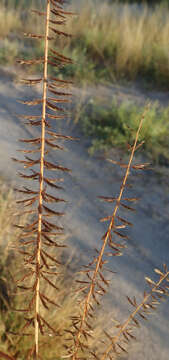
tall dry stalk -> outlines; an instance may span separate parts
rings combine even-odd
[[[44,40],[44,57],[30,60],[19,60],[19,64],[30,65],[43,64],[43,78],[22,80],[27,84],[32,86],[42,82],[43,91],[42,98],[22,102],[30,106],[40,105],[40,115],[30,115],[22,116],[23,119],[27,118],[27,124],[34,127],[39,128],[40,135],[32,139],[24,139],[20,140],[25,144],[34,146],[31,150],[21,150],[24,154],[24,160],[12,159],[24,165],[24,169],[29,169],[29,174],[19,173],[22,178],[28,180],[33,180],[37,182],[37,186],[30,188],[24,186],[22,189],[18,189],[19,193],[27,194],[28,198],[17,201],[25,208],[30,207],[30,210],[23,211],[31,215],[31,222],[25,226],[22,226],[21,243],[22,249],[20,251],[24,256],[24,264],[27,271],[20,281],[22,290],[28,292],[27,298],[28,302],[27,307],[23,310],[29,314],[25,317],[26,321],[22,331],[34,327],[34,339],[28,353],[28,357],[32,356],[37,360],[39,357],[39,334],[43,335],[48,331],[56,335],[57,331],[48,322],[41,314],[41,306],[48,310],[50,305],[58,307],[57,300],[49,298],[42,288],[42,282],[44,282],[58,291],[56,281],[51,280],[51,277],[57,276],[59,263],[53,254],[50,249],[63,247],[62,241],[63,227],[48,220],[52,217],[60,217],[65,215],[48,206],[48,204],[55,204],[64,202],[65,200],[47,191],[48,188],[55,190],[63,189],[58,183],[62,179],[55,177],[49,177],[49,171],[69,172],[69,169],[59,164],[55,164],[48,161],[49,154],[51,150],[62,150],[63,148],[58,142],[59,140],[68,139],[72,140],[72,138],[58,133],[52,130],[52,121],[65,118],[65,109],[58,104],[69,103],[70,92],[65,92],[64,88],[72,83],[53,77],[49,77],[48,72],[48,67],[62,67],[66,64],[72,63],[71,59],[64,56],[49,46],[49,42],[53,41],[53,36],[50,36],[50,32],[58,36],[68,37],[72,36],[56,28],[65,24],[67,15],[72,15],[72,13],[64,11],[63,6],[64,0],[46,0],[46,9],[44,13],[37,10],[32,11],[45,19],[45,34],[26,34],[27,37],[37,40]],[[26,286],[25,283],[31,277],[31,286]],[[27,155],[33,153],[33,159]],[[56,271],[52,270],[56,267]]]
[[[40,278],[39,273],[40,275],[41,257],[41,250],[42,246],[41,242],[42,220],[43,192],[44,188],[44,163],[45,141],[45,127],[46,111],[47,91],[48,69],[48,51],[49,39],[48,41],[49,34],[49,30],[50,8],[50,1],[47,1],[46,15],[45,38],[45,46],[44,65],[43,88],[43,102],[42,106],[41,135],[41,152],[40,167],[39,190],[39,202],[38,225],[37,247],[36,262],[36,271],[37,277],[36,294],[36,298],[35,303],[36,301],[35,320],[35,349],[36,357],[38,357],[39,349],[39,327],[38,318],[40,311],[39,307],[40,295]]]
[[[95,309],[95,305],[100,305],[100,297],[105,295],[109,286],[109,280],[105,277],[104,266],[107,263],[106,256],[117,256],[121,255],[121,250],[126,247],[123,240],[129,240],[123,230],[132,225],[129,221],[118,215],[118,213],[121,207],[128,210],[134,210],[130,205],[130,203],[134,202],[138,199],[129,197],[124,197],[124,192],[128,184],[127,183],[130,172],[131,169],[140,170],[144,169],[149,164],[132,164],[135,152],[143,143],[138,144],[139,134],[143,124],[146,113],[149,107],[149,104],[143,114],[139,124],[134,143],[130,148],[131,153],[128,164],[112,161],[110,162],[117,164],[126,169],[120,188],[119,196],[115,197],[105,197],[101,196],[100,198],[107,202],[115,204],[113,214],[101,220],[104,221],[109,221],[108,229],[102,238],[102,245],[100,249],[96,251],[96,255],[93,261],[88,264],[82,272],[88,277],[83,280],[77,280],[80,284],[79,292],[83,295],[79,301],[80,303],[80,312],[78,316],[73,316],[73,328],[71,332],[73,343],[72,347],[68,348],[68,353],[72,360],[76,360],[83,359],[83,353],[88,352],[89,356],[95,359],[100,360],[112,359],[112,353],[117,355],[119,350],[126,351],[124,347],[120,344],[125,340],[134,337],[127,327],[131,320],[133,320],[135,324],[137,321],[135,317],[137,313],[144,318],[144,314],[140,312],[141,308],[145,309],[153,308],[154,304],[154,296],[153,292],[158,291],[164,295],[167,295],[167,284],[165,284],[161,290],[161,285],[169,276],[166,266],[164,273],[162,273],[159,281],[155,283],[151,280],[150,282],[154,284],[154,287],[149,294],[144,293],[144,298],[140,305],[134,304],[135,310],[123,324],[118,326],[120,329],[116,337],[112,337],[105,331],[106,339],[110,341],[103,353],[90,349],[88,344],[93,332],[93,321]],[[123,337],[120,343],[119,339],[122,334]],[[147,301],[152,297],[152,303]],[[105,252],[109,247],[109,252],[105,254]],[[115,344],[118,348],[118,352],[117,350]]]
[[[116,242],[115,237],[127,239],[126,235],[119,231],[119,229],[125,229],[130,223],[117,215],[118,209],[122,206],[130,210],[131,208],[126,204],[122,203],[122,201],[133,202],[137,199],[129,198],[123,198],[123,195],[131,168],[143,169],[146,166],[142,164],[132,166],[132,163],[137,146],[140,130],[141,130],[147,109],[146,109],[140,121],[136,135],[134,144],[131,149],[131,153],[128,164],[124,164],[120,163],[120,167],[127,168],[120,188],[119,196],[112,198],[101,197],[103,200],[115,203],[113,214],[106,219],[110,221],[108,228],[102,239],[103,243],[100,250],[97,251],[97,254],[93,261],[88,265],[84,271],[88,279],[80,282],[83,287],[79,289],[85,294],[84,299],[81,300],[81,308],[79,317],[76,317],[73,323],[74,329],[73,335],[74,339],[74,347],[72,351],[72,360],[76,360],[79,359],[79,350],[86,348],[86,341],[90,335],[91,326],[90,322],[90,318],[93,317],[94,303],[99,305],[98,295],[103,296],[106,292],[105,286],[109,286],[109,282],[105,278],[103,274],[105,260],[103,259],[107,244],[114,256],[121,255],[121,250],[124,246],[120,242]],[[120,221],[120,225],[116,225],[116,220]]]

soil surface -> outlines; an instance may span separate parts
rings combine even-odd
[[[135,206],[137,211],[133,213],[124,213],[125,217],[135,225],[128,231],[129,241],[122,257],[110,258],[109,267],[118,274],[113,275],[110,293],[106,300],[109,307],[110,318],[126,319],[130,306],[126,300],[126,296],[141,298],[146,288],[144,278],[145,276],[154,277],[153,269],[157,267],[161,268],[163,263],[169,264],[169,194],[168,169],[159,169],[158,174],[152,170],[146,171],[141,176],[131,173],[130,180],[134,187],[126,194],[141,198]],[[63,134],[78,137],[80,141],[64,143],[65,151],[58,151],[52,154],[52,160],[72,169],[72,173],[65,176],[65,185],[64,197],[68,202],[64,207],[66,215],[63,221],[68,237],[67,241],[73,247],[77,257],[91,258],[95,248],[99,249],[102,243],[101,239],[106,230],[106,224],[98,222],[100,218],[110,214],[112,210],[111,205],[106,204],[98,199],[99,195],[116,197],[120,189],[121,173],[115,166],[100,157],[90,157],[87,150],[88,140],[83,137],[78,126],[67,120],[57,122],[57,131]],[[20,181],[15,172],[19,169],[17,163],[11,161],[12,156],[17,157],[16,150],[22,146],[18,139],[36,136],[32,129],[24,125],[23,121],[18,118],[17,114],[26,113],[27,109],[16,100],[31,99],[31,89],[24,88],[13,80],[13,76],[1,70],[0,75],[0,175],[13,186],[13,184]],[[160,304],[157,311],[151,316],[148,322],[142,322],[142,327],[135,332],[138,340],[131,345],[127,360],[169,360],[169,302],[165,301]],[[74,99],[78,104],[83,95],[87,101],[92,97],[104,97],[108,100],[116,96],[121,100],[144,103],[148,96],[153,101],[160,100],[162,105],[166,106],[169,98],[168,93],[142,92],[137,86],[129,88],[112,85],[111,87],[102,87],[78,90],[74,88]],[[114,159],[118,159],[118,153],[112,153]]]

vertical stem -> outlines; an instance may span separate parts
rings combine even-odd
[[[38,229],[37,244],[36,267],[36,274],[37,278],[36,293],[35,324],[35,351],[36,359],[38,359],[39,345],[39,325],[38,321],[39,307],[39,301],[40,279],[40,263],[41,241],[42,218],[42,204],[43,200],[42,197],[43,187],[44,165],[45,138],[45,130],[46,108],[47,91],[48,61],[48,48],[49,43],[48,39],[49,33],[49,29],[50,7],[50,0],[47,0],[46,14],[45,37],[45,46],[44,63],[43,86],[43,103],[42,108],[41,131],[41,154],[40,167],[39,190],[39,196],[38,219]]]
[[[134,143],[126,171],[125,175],[123,179],[119,195],[116,201],[116,203],[110,223],[108,229],[107,233],[104,239],[104,241],[98,256],[94,272],[89,289],[89,291],[85,301],[80,326],[77,332],[75,344],[75,348],[74,352],[72,356],[72,360],[77,360],[77,355],[83,328],[87,314],[91,296],[95,287],[95,282],[100,266],[104,253],[107,243],[109,236],[113,227],[117,211],[118,211],[123,194],[126,184],[130,171],[131,166],[136,149],[139,135],[140,131],[142,127],[145,116],[148,109],[148,105],[143,114],[138,127]]]

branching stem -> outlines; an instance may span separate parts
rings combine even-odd
[[[125,322],[120,327],[120,329],[116,335],[112,339],[112,341],[107,348],[101,358],[101,360],[105,360],[112,349],[112,347],[116,345],[120,337],[127,328],[130,323],[135,316],[143,306],[145,304],[146,304],[150,297],[152,296],[156,289],[158,289],[161,284],[169,275],[169,271],[162,276],[152,289],[151,292],[146,295],[143,300],[129,316]]]
[[[104,239],[104,241],[98,256],[95,268],[87,296],[84,305],[84,307],[81,321],[76,338],[74,353],[72,357],[72,360],[76,360],[77,359],[77,355],[80,342],[80,338],[82,334],[84,323],[85,325],[85,320],[87,316],[90,301],[95,285],[96,278],[101,264],[104,253],[111,231],[113,227],[117,211],[118,211],[123,194],[129,174],[132,162],[137,145],[139,134],[142,127],[146,112],[147,112],[147,108],[146,108],[143,114],[139,124],[135,139],[134,145],[133,145],[130,157],[126,171],[121,187],[119,195],[116,201],[116,203],[111,220],[109,226],[108,230]]]

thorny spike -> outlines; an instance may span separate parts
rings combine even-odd
[[[66,167],[49,161],[46,156],[51,149],[64,150],[63,146],[56,143],[60,140],[73,140],[72,137],[64,135],[51,131],[46,132],[46,128],[51,128],[52,120],[64,119],[67,114],[64,104],[69,102],[71,94],[60,90],[70,86],[73,82],[49,76],[48,68],[50,64],[61,67],[64,65],[73,63],[71,59],[52,49],[49,55],[49,41],[53,39],[58,35],[69,37],[70,35],[54,26],[65,25],[67,16],[73,14],[63,9],[64,0],[46,0],[46,7],[45,11],[33,10],[31,11],[37,15],[44,17],[45,21],[45,34],[24,33],[24,35],[33,41],[37,39],[44,40],[44,56],[25,60],[20,58],[18,61],[21,65],[39,65],[43,66],[43,76],[34,78],[22,79],[24,85],[35,86],[42,83],[42,96],[38,98],[24,101],[19,101],[25,105],[32,106],[38,105],[37,110],[41,108],[41,113],[37,115],[19,115],[21,119],[26,120],[29,126],[41,127],[41,134],[38,139],[35,136],[31,139],[20,139],[20,142],[28,147],[28,149],[20,149],[20,153],[24,155],[24,159],[19,160],[13,157],[13,160],[24,166],[26,172],[19,172],[19,176],[25,180],[36,181],[36,185],[35,190],[25,187],[16,191],[27,195],[22,199],[18,199],[17,203],[25,207],[31,206],[30,210],[23,211],[23,213],[32,216],[29,224],[16,226],[23,232],[18,237],[21,248],[19,250],[24,257],[24,263],[27,268],[27,272],[22,278],[19,284],[20,289],[31,293],[31,299],[27,305],[26,311],[30,313],[25,328],[30,325],[34,327],[35,335],[35,343],[29,351],[29,357],[32,356],[36,360],[40,358],[39,349],[39,331],[43,336],[46,332],[45,327],[56,335],[60,335],[45,319],[40,312],[40,301],[47,310],[51,304],[58,307],[57,302],[47,296],[41,288],[41,280],[49,286],[58,291],[58,286],[47,276],[59,274],[57,271],[52,272],[51,267],[57,268],[62,264],[55,257],[51,251],[52,247],[59,248],[66,246],[62,244],[63,236],[63,227],[48,220],[56,218],[59,218],[65,214],[47,206],[47,204],[53,203],[65,202],[65,200],[52,194],[53,192],[62,189],[60,183],[63,179],[57,178],[53,178],[49,174],[50,171],[56,170],[64,172],[71,171]],[[30,279],[31,286],[27,286],[26,281]],[[48,96],[48,91],[51,91],[53,97]],[[49,187],[53,190],[51,195],[48,191]],[[54,111],[54,115],[51,114],[47,109]],[[32,158],[28,157],[30,152]],[[36,186],[39,182],[39,188]]]
[[[146,108],[144,112],[140,121],[136,135],[134,144],[126,170],[120,190],[119,196],[112,201],[115,201],[115,207],[110,222],[108,229],[102,239],[103,240],[103,244],[98,254],[94,260],[95,268],[92,275],[92,279],[90,283],[89,289],[85,298],[82,311],[80,325],[77,331],[76,330],[76,335],[74,339],[75,343],[74,349],[72,357],[72,360],[78,360],[78,354],[81,341],[81,337],[85,328],[85,321],[88,316],[89,306],[90,308],[92,297],[96,304],[100,304],[95,295],[97,292],[97,278],[99,273],[103,266],[107,261],[103,260],[103,258],[107,244],[110,240],[110,236],[115,223],[116,216],[120,206],[123,194],[132,164],[132,162],[137,144],[140,131],[142,127],[145,116],[148,109]],[[118,249],[113,255],[121,255]]]
[[[139,314],[139,315],[143,320],[147,320],[147,318],[143,313],[143,309],[145,309],[147,305],[151,307],[150,304],[153,303],[153,293],[156,292],[169,277],[169,272],[166,268],[165,271],[162,276],[161,274],[159,281],[155,282],[153,280],[153,286],[150,291],[146,293],[144,291],[143,300],[139,303],[141,304],[137,304],[135,299],[132,301],[128,296],[127,298],[130,304],[135,308],[133,312],[132,312],[124,323],[119,325],[119,330],[115,336],[111,337],[111,342],[109,343],[100,359],[101,360],[106,360],[108,355],[113,349],[113,348],[116,344],[120,347],[122,351],[126,350],[122,348],[122,347],[119,343],[120,337],[126,333],[131,339],[135,339],[135,336],[132,335],[130,331],[132,326],[134,326],[134,324],[138,327],[140,322],[136,319],[136,315]],[[165,285],[164,283],[162,290],[163,288],[163,296],[168,295],[168,293],[165,289]],[[148,311],[147,314],[148,316]]]

